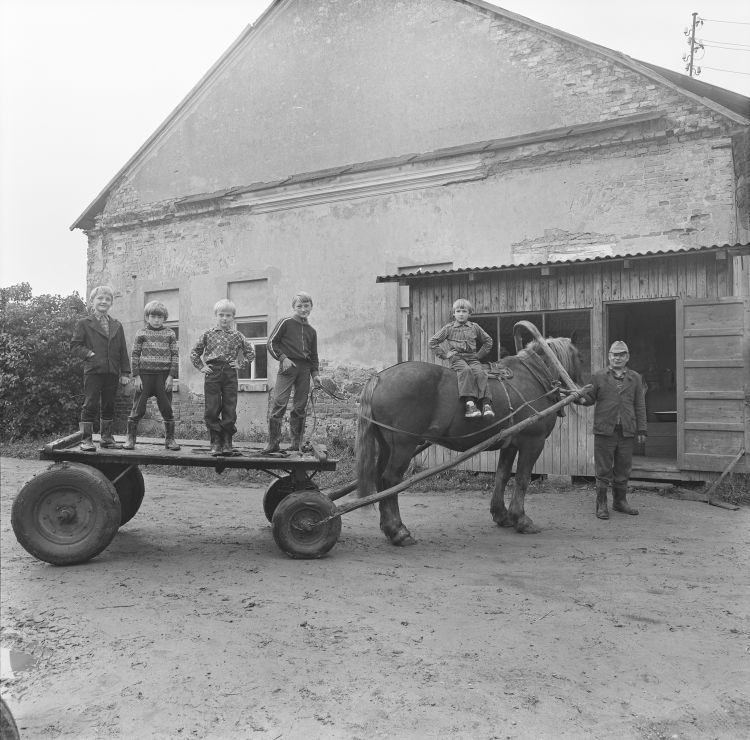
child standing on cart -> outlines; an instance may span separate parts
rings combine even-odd
[[[103,285],[93,288],[90,294],[89,302],[92,309],[91,314],[77,322],[71,341],[72,351],[84,361],[84,400],[80,420],[82,439],[80,447],[84,452],[96,450],[92,439],[94,423],[100,413],[101,448],[116,447],[112,431],[116,395],[119,383],[125,385],[129,382],[130,366],[124,332],[121,322],[108,315],[114,299],[114,292],[111,287]]]
[[[226,298],[215,303],[214,310],[216,325],[203,333],[191,351],[190,358],[193,365],[204,374],[204,398],[205,408],[204,419],[210,435],[210,455],[215,456],[231,456],[237,454],[233,449],[232,439],[236,431],[238,384],[238,370],[250,364],[255,357],[255,347],[242,333],[233,327],[236,310],[235,304]]]
[[[299,292],[292,299],[293,314],[277,322],[268,340],[268,352],[279,364],[274,393],[273,405],[269,417],[269,440],[261,455],[279,452],[282,432],[282,423],[293,389],[294,397],[289,421],[291,434],[290,451],[300,451],[304,434],[307,405],[311,378],[316,387],[320,387],[317,332],[309,323],[308,317],[313,307],[313,299],[307,292]]]
[[[178,374],[178,344],[175,332],[164,324],[168,317],[168,309],[164,303],[157,301],[150,301],[144,308],[145,327],[136,331],[131,354],[131,368],[134,381],[135,392],[132,409],[127,422],[127,437],[123,449],[135,449],[138,424],[144,416],[149,398],[155,397],[165,427],[165,446],[168,450],[177,451],[180,447],[175,440],[175,424],[172,406],[172,394],[173,378]]]
[[[429,347],[437,356],[448,361],[452,369],[457,373],[460,399],[465,403],[465,418],[485,417],[491,419],[495,415],[492,406],[492,401],[488,388],[488,375],[480,361],[488,355],[493,345],[493,340],[479,325],[468,320],[474,308],[467,299],[457,299],[453,305],[454,321],[442,327],[429,341]]]

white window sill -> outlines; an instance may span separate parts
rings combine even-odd
[[[238,390],[241,392],[268,392],[268,384],[267,380],[258,380],[240,379],[238,383]]]

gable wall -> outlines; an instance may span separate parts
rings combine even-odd
[[[225,62],[208,84],[201,88],[121,184],[126,198],[141,204],[283,178],[299,173],[601,120],[667,107],[674,111],[673,130],[677,136],[707,124],[719,130],[718,117],[691,100],[573,42],[453,0],[378,1],[327,0],[317,3],[289,0],[278,7]],[[124,207],[115,192],[107,208]]]

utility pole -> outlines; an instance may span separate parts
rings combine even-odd
[[[692,12],[692,27],[689,29],[686,28],[684,32],[687,37],[687,42],[690,46],[690,50],[689,54],[683,54],[683,61],[686,61],[685,69],[691,78],[695,72],[696,76],[700,75],[701,71],[700,67],[695,67],[694,64],[695,53],[696,49],[703,50],[703,46],[700,42],[696,42],[696,28],[698,24],[703,25],[703,20],[698,18],[698,12]]]

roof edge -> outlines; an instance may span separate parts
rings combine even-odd
[[[267,7],[254,23],[248,24],[229,47],[189,91],[152,134],[125,163],[71,225],[68,230],[92,228],[94,224],[93,216],[102,210],[110,191],[122,176],[160,136],[198,94],[205,84],[218,74],[238,48],[245,40],[283,0],[272,0],[271,4]]]
[[[538,29],[557,37],[584,47],[605,57],[616,63],[629,67],[633,71],[669,88],[679,94],[689,98],[737,123],[744,125],[750,124],[750,119],[711,99],[691,91],[670,80],[653,69],[656,65],[638,61],[626,54],[595,43],[556,28],[546,25],[527,17],[492,4],[483,0],[458,0],[459,2],[477,7],[492,13]]]
[[[537,269],[544,267],[561,267],[566,268],[581,265],[589,265],[607,263],[616,261],[661,258],[669,258],[687,254],[710,253],[725,251],[731,256],[743,256],[750,255],[750,242],[719,245],[689,247],[672,250],[603,256],[565,260],[546,261],[535,263],[512,264],[487,267],[471,267],[442,270],[376,276],[376,283],[396,283],[433,278],[455,277],[480,273],[485,274],[518,270]]]

